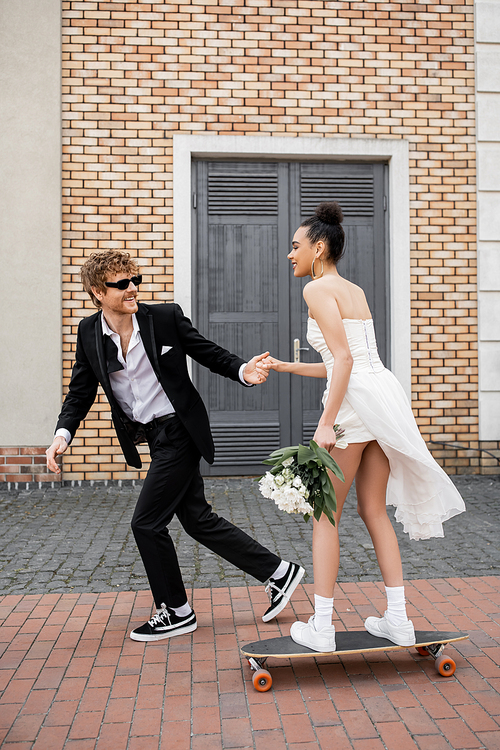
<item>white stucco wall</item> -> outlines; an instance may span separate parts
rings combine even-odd
[[[0,446],[37,446],[49,443],[61,402],[61,96],[61,9],[59,0],[23,0],[0,3],[0,171],[0,254],[2,273],[2,315],[0,325]]]
[[[500,118],[500,1],[476,0],[475,5],[476,100],[477,134],[478,263],[479,351],[479,440],[500,440]]]

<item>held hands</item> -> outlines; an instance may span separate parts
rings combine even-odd
[[[259,364],[268,371],[272,369],[278,372],[287,372],[287,367],[290,363],[279,360],[273,356],[269,355]]]
[[[269,357],[269,351],[252,358],[247,364],[243,372],[243,376],[246,382],[252,384],[256,385],[264,383],[268,377],[269,371],[262,363],[265,359]]]
[[[66,451],[68,444],[64,438],[58,435],[54,440],[51,446],[46,451],[46,461],[48,469],[54,473],[58,474],[61,473],[61,468],[56,462],[56,456],[61,455]]]

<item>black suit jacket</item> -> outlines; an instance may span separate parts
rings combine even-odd
[[[203,337],[193,326],[177,304],[172,303],[151,305],[141,303],[136,314],[143,344],[154,371],[177,414],[204,458],[211,464],[214,459],[214,444],[205,407],[189,376],[186,359],[187,355],[213,372],[239,382],[239,370],[244,360]],[[137,425],[127,417],[113,396],[108,372],[110,365],[102,330],[101,311],[83,320],[79,323],[75,361],[69,388],[55,429],[65,428],[74,436],[79,424],[86,416],[95,399],[100,382],[110,404],[113,422],[126,462],[133,467],[141,468],[142,463],[134,441],[137,434]],[[161,354],[163,347],[171,347],[168,352]]]

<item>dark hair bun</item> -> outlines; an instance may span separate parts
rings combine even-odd
[[[343,219],[343,213],[339,203],[331,201],[333,202],[323,202],[316,208],[315,213],[319,220],[330,225],[338,225],[342,223]]]

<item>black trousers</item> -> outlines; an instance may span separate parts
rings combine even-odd
[[[158,429],[149,432],[148,439],[152,461],[137,503],[131,523],[135,539],[145,567],[156,606],[180,607],[186,602],[187,598],[174,544],[167,527],[175,513],[185,530],[191,537],[236,566],[262,582],[269,578],[281,562],[280,558],[225,519],[215,515],[205,498],[203,480],[199,471],[200,454],[178,417],[174,417],[160,425]]]

